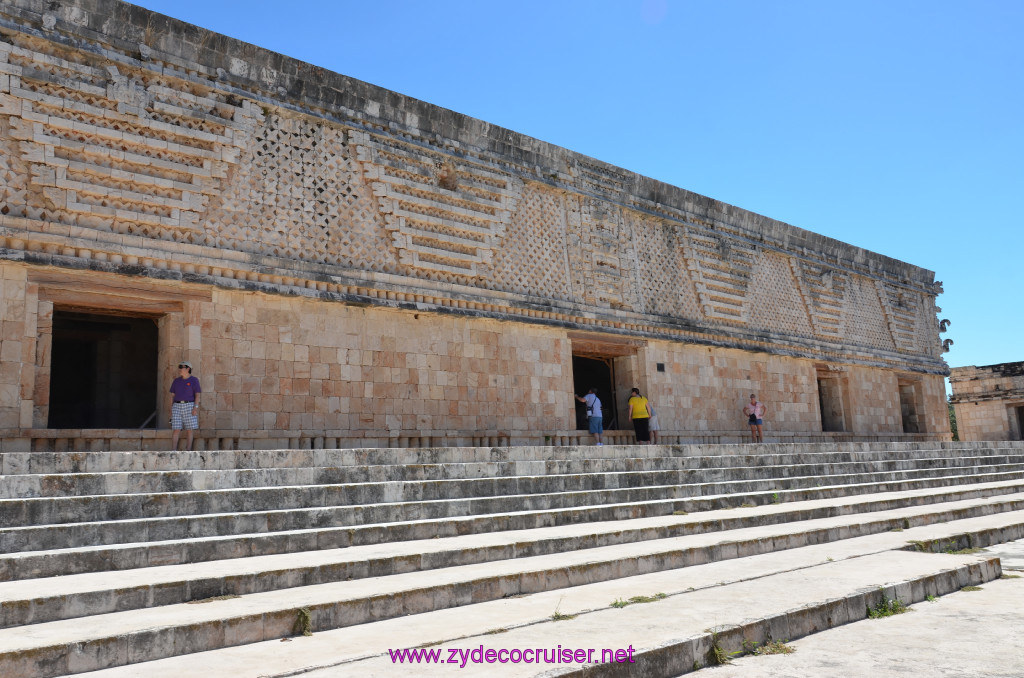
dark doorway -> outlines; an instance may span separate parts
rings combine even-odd
[[[920,423],[918,413],[918,402],[916,389],[914,384],[910,383],[899,383],[898,387],[902,424],[904,433],[917,433],[921,432]]]
[[[613,428],[616,424],[616,411],[613,386],[614,382],[612,359],[594,358],[573,355],[572,362],[575,395],[583,396],[594,386],[597,390],[597,395],[601,402],[605,429]],[[576,401],[576,430],[588,430],[588,422],[585,404]]]
[[[1024,440],[1024,406],[1019,406],[1015,408],[1017,420],[1018,430],[1018,440]]]
[[[845,422],[845,412],[843,394],[843,384],[839,378],[831,377],[822,377],[820,373],[817,380],[821,421],[823,432],[842,432],[846,431]]]
[[[111,316],[56,310],[53,317],[49,410],[48,427],[53,428],[132,428],[155,427],[157,418],[152,416],[156,409],[157,397],[157,375],[158,329],[153,318]]]

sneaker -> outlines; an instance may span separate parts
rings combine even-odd
[[[597,446],[601,446],[604,444],[600,442],[597,442],[596,444]]]

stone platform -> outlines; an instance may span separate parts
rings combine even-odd
[[[463,674],[674,676],[713,662],[716,647],[727,654],[769,639],[790,640],[856,620],[887,598],[911,604],[1000,577],[999,558],[962,550],[1024,538],[1024,443],[959,443],[554,447],[154,452],[4,453],[0,462],[0,676],[50,676],[97,671],[104,676],[268,676],[310,672],[312,676],[442,675],[455,667],[394,662],[388,652],[412,648],[451,650],[534,648],[628,649],[635,663],[466,663]]]

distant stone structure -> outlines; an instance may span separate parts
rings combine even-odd
[[[951,369],[950,380],[953,392],[951,400],[955,410],[959,439],[965,441],[1006,440],[1024,440],[1024,361],[983,366],[968,366]]]
[[[149,448],[164,444],[169,385],[179,360],[190,359],[204,387],[199,444],[209,447],[406,446],[577,442],[587,440],[571,395],[598,386],[609,427],[626,430],[624,407],[630,387],[638,386],[658,408],[663,442],[743,440],[742,406],[751,391],[769,406],[766,435],[776,441],[949,439],[935,298],[942,290],[931,272],[622,170],[594,159],[114,0],[6,0],[0,7],[0,359],[0,435],[4,449]]]

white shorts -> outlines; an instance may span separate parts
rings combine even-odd
[[[660,431],[660,426],[658,420],[658,415],[656,414],[649,418],[649,431]]]

